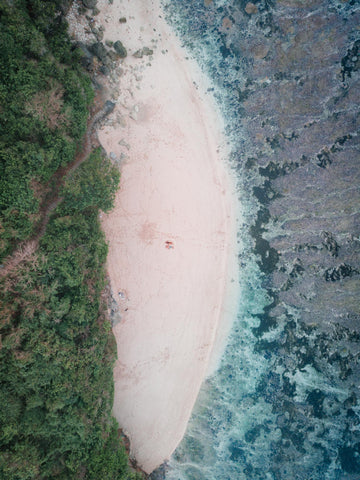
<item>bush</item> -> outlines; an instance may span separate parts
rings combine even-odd
[[[65,183],[62,193],[64,197],[64,205],[65,211],[71,211],[75,210],[82,211],[86,209],[93,208],[99,209],[105,212],[109,211],[113,206],[115,192],[118,186],[120,174],[117,168],[113,166],[109,159],[103,155],[100,149],[96,149],[90,156],[72,175]]]

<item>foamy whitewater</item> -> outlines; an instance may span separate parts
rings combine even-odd
[[[184,2],[173,1],[167,5],[168,16],[167,20],[177,31],[184,44],[216,85],[214,95],[222,109],[222,115],[227,120],[226,133],[232,153],[230,159],[233,170],[237,171],[238,185],[237,191],[242,213],[238,212],[239,282],[239,309],[218,370],[206,379],[200,392],[184,439],[169,462],[169,469],[166,475],[166,480],[239,480],[251,478],[269,479],[263,469],[272,459],[271,441],[277,437],[276,425],[272,432],[262,432],[256,443],[244,447],[243,434],[260,423],[271,425],[272,419],[271,406],[257,396],[257,386],[261,378],[268,375],[270,365],[265,363],[262,355],[256,355],[254,348],[256,338],[251,331],[260,324],[256,316],[261,313],[268,302],[265,290],[261,286],[262,275],[252,251],[252,244],[248,232],[258,205],[253,203],[248,187],[252,180],[244,176],[243,167],[238,161],[241,154],[241,130],[237,126],[237,113],[234,109],[234,86],[238,72],[229,67],[232,59],[225,59],[219,49],[216,31],[209,31],[196,15],[190,16],[182,15]],[[251,456],[253,468],[262,472],[260,477],[248,477],[247,467],[242,460],[245,454]],[[200,3],[196,1],[187,1],[187,11],[196,10]]]

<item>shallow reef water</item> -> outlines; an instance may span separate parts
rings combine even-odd
[[[354,0],[254,0],[250,2],[239,0],[172,0],[164,3],[166,15],[185,45],[214,83],[211,92],[219,104],[226,122],[226,136],[231,147],[230,166],[237,178],[237,190],[243,216],[239,231],[239,264],[241,297],[237,314],[219,370],[204,382],[184,439],[160,475],[168,480],[354,480],[360,479],[360,362],[360,258],[359,78],[360,56],[360,4]]]

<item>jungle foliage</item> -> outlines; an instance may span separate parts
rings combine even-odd
[[[116,355],[116,347],[107,315],[104,265],[107,247],[99,222],[99,210],[110,210],[119,179],[119,173],[97,149],[65,182],[61,193],[63,200],[52,214],[38,249],[30,252],[18,266],[0,279],[0,479],[7,480],[51,479],[123,480],[140,478],[129,470],[126,453],[118,438],[118,426],[111,415],[113,396],[113,381],[112,370]],[[1,248],[2,256],[9,255],[19,241],[30,238],[38,225],[41,202],[45,202],[55,171],[72,161],[85,130],[88,108],[93,96],[90,81],[80,69],[76,50],[72,49],[61,12],[64,5],[55,0],[0,0],[0,178]]]
[[[94,97],[90,80],[81,69],[79,59],[79,52],[72,47],[66,32],[67,26],[59,12],[59,1],[17,0],[0,0],[0,204],[0,259],[11,252],[13,248],[19,241],[29,238],[36,227],[39,209],[46,193],[51,187],[51,178],[58,169],[72,161],[80,141],[86,129],[89,105]]]

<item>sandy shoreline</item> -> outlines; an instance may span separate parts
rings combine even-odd
[[[110,3],[100,0],[100,21],[105,27],[105,40],[121,40],[128,50],[128,57],[124,60],[118,81],[113,87],[119,94],[112,124],[99,131],[99,139],[106,151],[122,161],[120,190],[117,195],[115,209],[101,221],[109,244],[108,267],[112,290],[122,319],[114,328],[118,351],[118,360],[114,370],[115,388],[114,415],[131,441],[131,452],[141,467],[149,473],[171,455],[182,438],[202,381],[209,366],[209,360],[215,341],[220,346],[219,326],[227,325],[225,312],[231,302],[231,280],[236,270],[235,212],[230,193],[232,187],[219,151],[222,142],[221,127],[203,78],[194,62],[187,60],[178,40],[164,21],[158,1],[130,1]],[[153,54],[135,58],[133,53],[145,47],[153,50]],[[126,23],[119,23],[119,17],[126,17]]]

